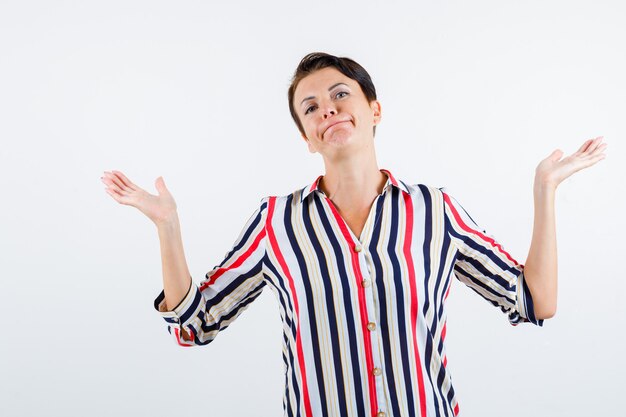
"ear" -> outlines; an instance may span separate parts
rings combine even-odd
[[[373,119],[374,125],[376,125],[380,123],[382,117],[381,110],[381,105],[379,101],[377,100],[373,100],[370,104],[370,106],[373,112]]]
[[[309,150],[310,153],[315,153],[317,152],[314,148],[310,141],[305,135],[301,133],[301,136],[303,140],[307,143]]]

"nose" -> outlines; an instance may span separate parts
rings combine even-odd
[[[328,101],[322,105],[324,119],[328,119],[328,118],[337,114],[337,110],[334,104],[332,101]]]

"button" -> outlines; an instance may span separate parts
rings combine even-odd
[[[370,322],[367,324],[367,328],[371,331],[375,330],[376,328],[376,324],[374,322]]]
[[[371,283],[370,279],[366,278],[362,280],[362,285],[363,287],[367,287],[370,286]]]
[[[355,252],[361,252],[362,250],[362,246],[357,244],[354,248]]]
[[[376,368],[372,369],[374,370],[372,371],[375,376],[378,376],[382,374],[382,370],[381,369],[376,367]]]
[[[377,417],[384,417],[386,416],[385,412],[381,411],[377,413]]]

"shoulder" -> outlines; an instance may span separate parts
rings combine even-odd
[[[262,205],[268,206],[270,204],[274,206],[279,205],[284,205],[288,203],[292,204],[300,204],[306,194],[307,187],[304,187],[297,189],[288,194],[282,195],[268,195],[261,198],[260,203]]]
[[[441,200],[444,194],[448,193],[448,188],[444,186],[437,186],[432,184],[418,183],[410,183],[400,180],[400,182],[409,194],[415,198],[430,199],[434,199]]]
[[[404,181],[401,181],[402,183],[408,190],[412,194],[423,194],[424,192],[435,193],[439,193],[446,187],[439,187],[431,184],[419,183],[408,183]]]

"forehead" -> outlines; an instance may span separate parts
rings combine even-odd
[[[333,67],[326,67],[304,77],[298,84],[294,93],[294,101],[296,104],[300,103],[303,98],[310,96],[317,96],[317,90],[322,90],[326,91],[331,85],[341,82],[353,87],[358,84],[356,81],[346,76],[335,68]]]

